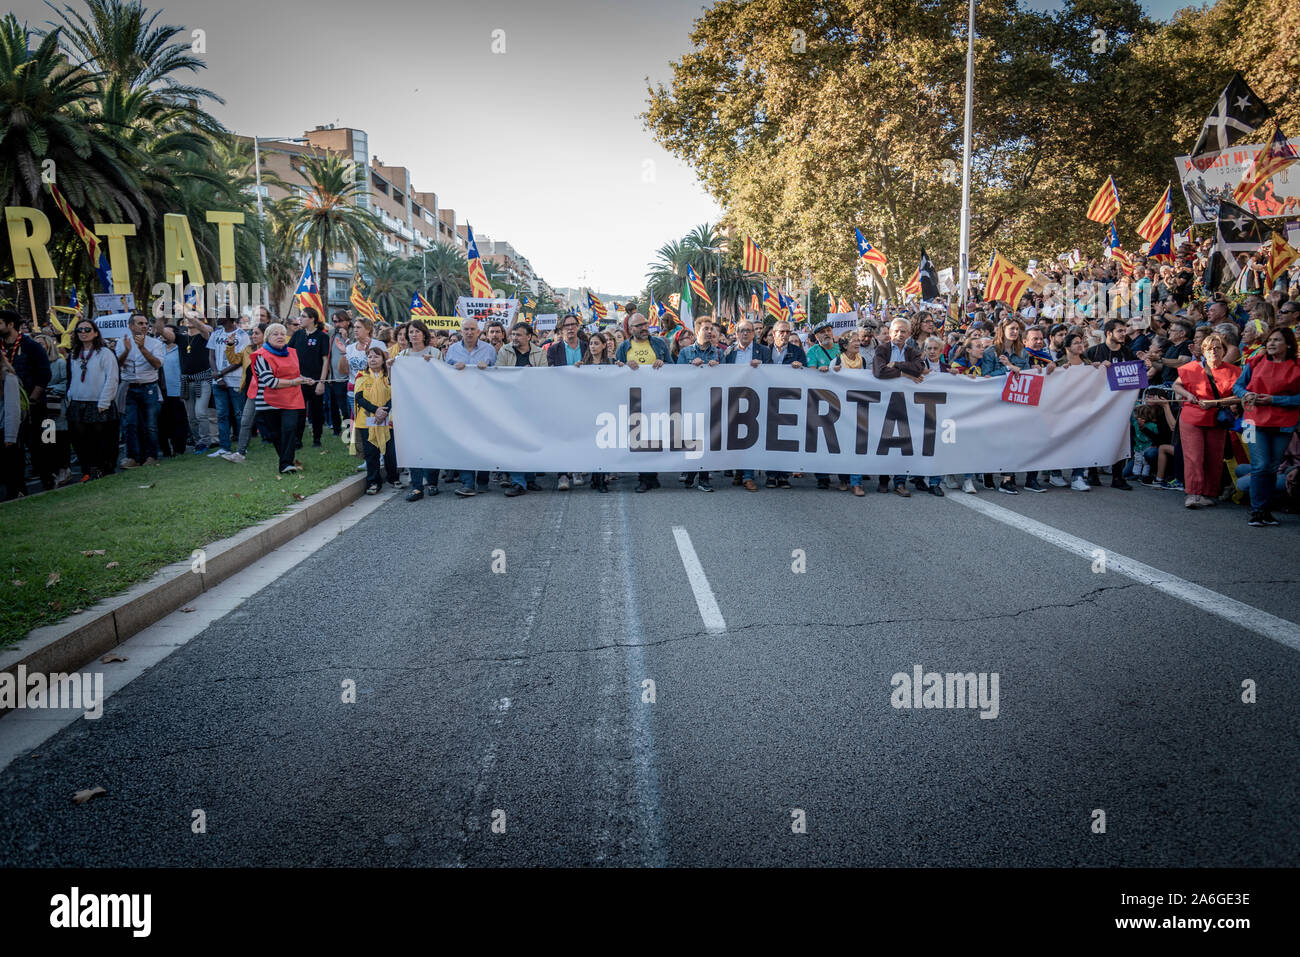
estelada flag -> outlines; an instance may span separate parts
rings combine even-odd
[[[751,293],[751,301],[750,308],[752,312],[757,313],[762,309],[757,293]]]
[[[1032,277],[995,251],[992,259],[984,297],[988,301],[1001,301],[1013,309],[1017,307],[1026,289],[1032,281]]]
[[[410,314],[411,318],[434,317],[438,315],[433,306],[429,303],[417,292],[414,292],[410,307]]]
[[[786,312],[777,296],[776,297],[766,283],[763,283],[763,306],[765,313],[777,320],[784,320],[788,318]]]
[[[1174,262],[1174,257],[1172,242],[1172,225],[1171,221],[1166,224],[1164,229],[1157,239],[1151,243],[1147,254],[1148,258],[1160,262]]]
[[[1295,150],[1279,128],[1268,146],[1256,153],[1245,172],[1241,181],[1234,189],[1233,198],[1238,205],[1244,206],[1255,191],[1271,178],[1300,159]]]
[[[1271,287],[1284,270],[1300,256],[1300,251],[1290,246],[1284,236],[1278,233],[1274,232],[1271,237],[1269,256],[1266,265],[1266,275],[1268,283]]]
[[[1172,222],[1171,187],[1170,183],[1156,204],[1137,227],[1137,233],[1148,242],[1156,242],[1167,226]]]
[[[874,266],[883,274],[887,264],[887,259],[884,253],[866,240],[859,228],[855,227],[855,237],[859,258]]]
[[[854,312],[854,310],[845,298],[841,295],[838,300],[837,312],[841,314]]]
[[[471,295],[475,298],[492,298],[492,289],[485,272],[472,230],[467,224],[468,247],[467,254],[468,273],[471,286]]]
[[[1090,204],[1085,216],[1090,220],[1100,222],[1109,222],[1115,219],[1119,209],[1119,202],[1117,192],[1117,188],[1112,176],[1108,176]]]
[[[349,296],[349,301],[358,314],[372,322],[379,322],[379,317],[376,305],[365,297],[363,288],[359,284],[359,278],[354,274]]]
[[[314,276],[311,267],[311,263],[309,259],[305,264],[295,295],[298,307],[300,311],[309,305],[314,308],[319,319],[324,320],[325,312]]]
[[[601,321],[606,321],[608,310],[601,300],[589,291],[587,292],[589,306],[592,310],[594,317]]]
[[[750,237],[746,236],[743,257],[743,264],[746,271],[758,273],[766,273],[770,268],[770,259]]]
[[[921,292],[920,270],[918,266],[903,288],[904,296],[913,296],[920,297]]]
[[[89,254],[97,275],[105,293],[113,293],[113,281],[108,259],[105,252],[105,245],[98,236],[87,228],[70,206],[60,190],[53,182],[47,183],[52,198],[56,206],[63,214]],[[175,277],[178,283],[180,277]]]
[[[703,282],[695,272],[689,263],[687,266],[687,280],[691,290],[695,297],[698,297],[711,306],[713,305],[711,299],[707,294],[707,290]]]

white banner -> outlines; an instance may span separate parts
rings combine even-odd
[[[539,314],[534,317],[533,327],[535,332],[539,334],[545,332],[553,331],[557,328],[558,314]]]
[[[113,314],[96,316],[94,321],[102,336],[106,340],[119,339],[129,334],[129,325],[132,312],[127,311]]]
[[[514,322],[518,309],[518,299],[473,298],[464,296],[458,298],[456,313],[460,318],[472,318],[478,320],[481,329],[486,321],[495,320],[500,321],[508,327]]]
[[[820,372],[783,366],[640,367],[635,370],[615,365],[550,368],[455,369],[443,363],[398,361],[392,366],[393,417],[398,456],[404,466],[486,470],[656,472],[754,468],[806,472],[931,475],[1110,465],[1128,455],[1130,414],[1137,392],[1110,390],[1104,369],[1083,367],[1057,371],[1043,378],[1036,405],[1017,405],[1002,400],[1005,376],[985,379],[936,373],[918,385],[904,379],[878,380],[867,371]]]
[[[1181,186],[1194,224],[1212,223],[1217,219],[1218,201],[1222,198],[1232,201],[1232,194],[1255,156],[1267,144],[1236,144],[1228,149],[1208,154],[1214,161],[1204,172],[1196,168],[1188,156],[1178,156],[1176,160]],[[1250,196],[1244,207],[1260,218],[1290,217],[1300,214],[1300,165],[1292,165],[1274,176],[1262,189],[1263,196]],[[1293,148],[1300,149],[1300,137],[1287,140]]]
[[[831,323],[833,336],[838,337],[858,326],[858,318],[856,313],[831,313],[828,317]]]

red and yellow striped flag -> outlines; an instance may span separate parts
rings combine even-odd
[[[837,312],[841,314],[849,313],[854,311],[852,307],[846,299],[841,295],[838,301]]]
[[[1117,193],[1117,189],[1112,176],[1108,176],[1105,182],[1094,197],[1087,210],[1086,217],[1090,220],[1100,222],[1110,222],[1115,219],[1120,207]]]
[[[687,264],[687,281],[693,294],[701,299],[712,307],[713,303],[708,295],[707,290],[703,282],[695,272],[690,264]]]
[[[1156,204],[1142,221],[1137,228],[1137,233],[1148,242],[1154,242],[1158,239],[1172,219],[1171,188],[1170,183]]]
[[[922,291],[920,279],[920,270],[918,266],[903,288],[904,297],[910,295],[920,298]]]
[[[358,277],[354,274],[349,296],[350,303],[359,315],[373,322],[379,321],[379,317],[374,303],[365,298],[363,290],[358,285]]]
[[[991,265],[984,297],[987,301],[1001,301],[1013,309],[1017,308],[1021,298],[1033,279],[1027,273],[1017,267],[999,253],[995,252]]]
[[[1289,245],[1287,241],[1282,235],[1275,232],[1271,237],[1269,257],[1266,266],[1266,273],[1268,284],[1272,285],[1285,269],[1300,256],[1300,252]]]
[[[47,184],[56,207],[60,210],[76,234],[85,245],[105,293],[111,293],[115,291],[107,257],[103,245],[98,237],[88,229],[69,205],[55,183],[51,182]]]
[[[492,298],[492,289],[486,275],[475,239],[471,228],[467,225],[468,246],[467,251],[468,274],[471,286],[471,296],[475,298]]]
[[[1257,153],[1244,173],[1241,182],[1234,188],[1233,197],[1237,204],[1244,207],[1251,196],[1256,190],[1279,172],[1300,159],[1279,128],[1269,145]]]
[[[766,273],[770,268],[770,259],[750,237],[746,236],[743,257],[743,264],[746,271],[758,273]]]

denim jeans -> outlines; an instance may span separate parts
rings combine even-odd
[[[1286,448],[1292,437],[1292,432],[1284,432],[1275,427],[1256,427],[1255,432],[1255,441],[1248,443],[1251,465],[1250,504],[1253,511],[1267,510],[1271,499],[1277,487],[1277,472]]]
[[[528,483],[536,481],[536,472],[510,472],[509,478],[512,485],[517,485],[525,488]]]
[[[148,458],[157,458],[159,454],[158,439],[158,423],[161,398],[157,382],[145,384],[128,384],[126,393],[124,426],[128,458],[141,462]]]
[[[489,471],[481,471],[476,473],[472,470],[462,470],[460,473],[460,481],[463,488],[470,489],[474,489],[476,478],[479,488],[486,489],[489,483]]]
[[[426,486],[435,490],[437,488],[440,470],[411,467],[410,472],[410,486],[413,491],[422,491]]]
[[[217,410],[218,424],[218,443],[221,450],[232,451],[232,435],[236,442],[239,435],[245,399],[244,395],[238,388],[231,388],[221,384],[213,383],[213,399]]]

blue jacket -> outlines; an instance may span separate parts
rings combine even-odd
[[[726,359],[722,352],[716,345],[708,349],[703,349],[697,343],[680,350],[678,357],[677,364],[690,364],[696,359],[701,359],[706,364],[710,361],[718,361],[720,365]]]
[[[673,364],[666,342],[661,338],[653,335],[649,337],[649,342],[656,357],[666,364]],[[620,344],[616,353],[616,362],[626,362],[632,340],[626,340]]]
[[[796,362],[806,366],[807,360],[805,351],[801,345],[792,338],[787,343],[784,355],[781,364],[792,364]],[[762,347],[768,350],[770,356],[764,361],[773,362],[776,351],[775,347],[767,347]]]
[[[752,342],[752,352],[753,358],[758,360],[763,363],[772,363],[772,354],[769,348],[756,341]],[[737,347],[733,345],[727,352],[722,360],[723,364],[735,364]],[[789,352],[787,348],[787,359]]]
[[[1007,374],[1008,370],[998,359],[998,355],[993,347],[989,347],[985,352],[982,358],[981,365],[982,374],[987,377],[994,376],[1002,376]],[[1011,353],[1006,353],[1007,357],[1015,367],[1022,370],[1030,367],[1029,357],[1023,353],[1019,355]]]

